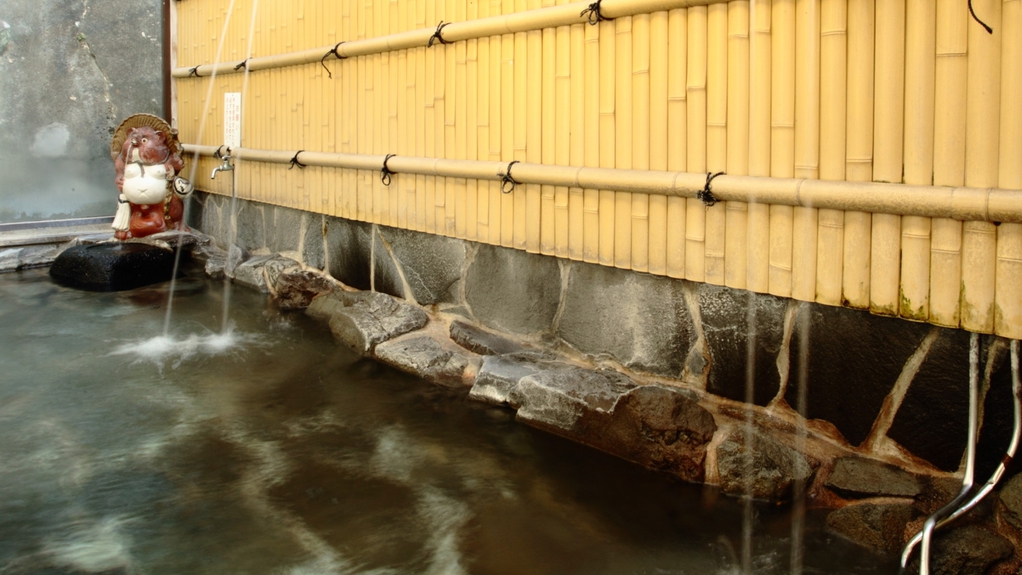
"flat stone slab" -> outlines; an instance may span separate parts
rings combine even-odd
[[[805,456],[756,430],[749,431],[740,428],[731,432],[717,447],[717,463],[721,489],[726,493],[737,496],[749,495],[756,500],[783,501],[789,498],[795,482],[809,480],[814,471],[810,463]]]
[[[538,427],[553,428],[570,433],[584,413],[591,411],[610,412],[619,398],[636,385],[632,380],[621,374],[613,371],[597,371],[576,367],[564,367],[555,369],[548,369],[521,379],[508,395],[508,403],[518,410],[517,419]]]
[[[826,486],[843,495],[856,496],[886,496],[915,498],[922,490],[917,478],[910,473],[894,466],[873,460],[852,456],[838,458],[835,462],[834,468],[826,482]]]
[[[827,516],[826,523],[828,530],[867,548],[877,554],[892,557],[899,554],[905,542],[905,530],[908,523],[913,519],[914,513],[911,502],[907,501],[901,503],[864,501],[852,504],[832,512]]]
[[[521,345],[499,335],[491,333],[472,325],[458,321],[453,321],[450,327],[450,336],[453,341],[468,350],[481,355],[498,355],[515,352],[523,349]]]
[[[99,244],[76,246],[63,251],[53,262],[50,268],[50,274],[56,282],[69,287],[91,291],[118,291],[127,290],[170,280],[173,274],[175,255],[173,251],[148,244],[113,242]]]
[[[381,361],[407,373],[411,373],[432,382],[453,387],[462,387],[467,385],[466,372],[471,366],[478,368],[479,359],[460,352],[458,347],[448,342],[446,346],[425,334],[413,334],[409,336],[385,341],[375,347],[374,356]]]
[[[474,383],[469,393],[469,398],[498,405],[507,403],[510,392],[525,377],[537,374],[543,368],[531,362],[521,361],[506,357],[492,355],[484,357]]]
[[[428,315],[420,309],[390,296],[376,292],[348,292],[337,290],[321,295],[313,299],[306,311],[310,316],[328,320],[332,331],[337,339],[362,355],[369,356],[376,345],[382,342],[424,327],[429,321]]]

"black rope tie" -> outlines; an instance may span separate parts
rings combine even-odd
[[[305,169],[303,168],[307,166],[298,160],[298,157],[300,153],[304,152],[304,150],[300,150],[295,153],[290,162],[289,170],[296,166],[296,165],[300,168]]]
[[[585,16],[590,25],[597,25],[599,22],[612,19],[602,15],[601,8],[601,4],[602,0],[596,0],[580,13],[580,17]]]
[[[245,68],[247,72],[247,65],[248,59],[245,59],[235,66],[234,69],[235,71],[239,71],[240,69]]]
[[[392,178],[393,172],[389,169],[387,163],[392,157],[396,156],[396,154],[387,154],[383,162],[383,165],[381,171],[381,181],[385,186],[389,186],[391,182]]]
[[[696,193],[696,198],[702,201],[706,207],[710,207],[714,205],[719,201],[713,194],[711,188],[711,183],[713,179],[721,175],[724,175],[724,172],[720,172],[714,173],[708,172],[706,181],[703,189]]]
[[[968,0],[968,8],[971,15],[973,19],[977,22],[990,34],[994,33],[993,32],[992,28],[982,21],[976,14],[973,8],[972,0]]]
[[[505,194],[513,192],[516,186],[520,183],[513,179],[511,175],[511,167],[520,161],[516,160],[510,162],[507,167],[505,172],[501,173],[499,171],[497,175],[501,177],[501,192]]]
[[[328,77],[332,80],[332,74],[329,68],[325,64],[325,59],[332,54],[339,60],[347,59],[347,57],[339,54],[338,50],[341,45],[345,43],[345,41],[342,41],[337,44],[321,58],[321,64],[328,73]]]
[[[224,148],[224,145],[220,145],[217,149],[213,154],[214,157],[219,160],[222,160],[223,158],[221,150]]]
[[[198,65],[190,69],[189,77],[193,76],[196,77],[200,77],[198,73],[198,69],[199,67]]]
[[[430,38],[428,42],[427,47],[432,47],[435,41],[439,41],[441,45],[442,44],[449,44],[450,42],[446,41],[442,36],[442,29],[451,23],[446,23],[442,21],[438,24],[435,32]]]

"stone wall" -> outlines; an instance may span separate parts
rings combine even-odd
[[[7,0],[0,3],[0,222],[112,215],[117,205],[113,163],[109,155],[110,138],[115,128],[126,116],[141,112],[162,115],[162,0]]]
[[[577,354],[598,365],[708,393],[720,399],[724,411],[741,418],[748,403],[759,407],[757,414],[797,422],[796,411],[805,415],[813,432],[864,455],[901,462],[905,467],[950,472],[958,470],[966,446],[969,333],[874,315],[861,311],[782,299],[766,295],[526,253],[521,251],[242,201],[232,217],[229,198],[206,194],[194,211],[194,223],[225,247],[233,245],[254,253],[284,253],[355,288],[386,293],[496,332]],[[1010,379],[1006,341],[992,336],[981,336],[981,370],[986,398],[977,476],[984,477],[995,467],[1009,441],[1011,420]]]

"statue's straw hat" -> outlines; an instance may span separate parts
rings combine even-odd
[[[172,128],[166,121],[159,117],[151,114],[139,113],[126,118],[115,130],[110,147],[111,158],[115,159],[120,153],[124,142],[127,138],[127,133],[129,129],[137,127],[150,127],[167,135],[167,144],[172,155],[181,153],[177,130]]]

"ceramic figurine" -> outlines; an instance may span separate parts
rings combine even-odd
[[[172,229],[187,230],[182,220],[184,209],[182,198],[193,191],[191,183],[177,175],[184,165],[176,132],[163,120],[150,114],[136,114],[124,120],[115,132],[111,147],[111,155],[115,163],[116,177],[115,182],[120,193],[118,209],[112,226],[115,231],[115,237],[120,240],[143,237]]]

